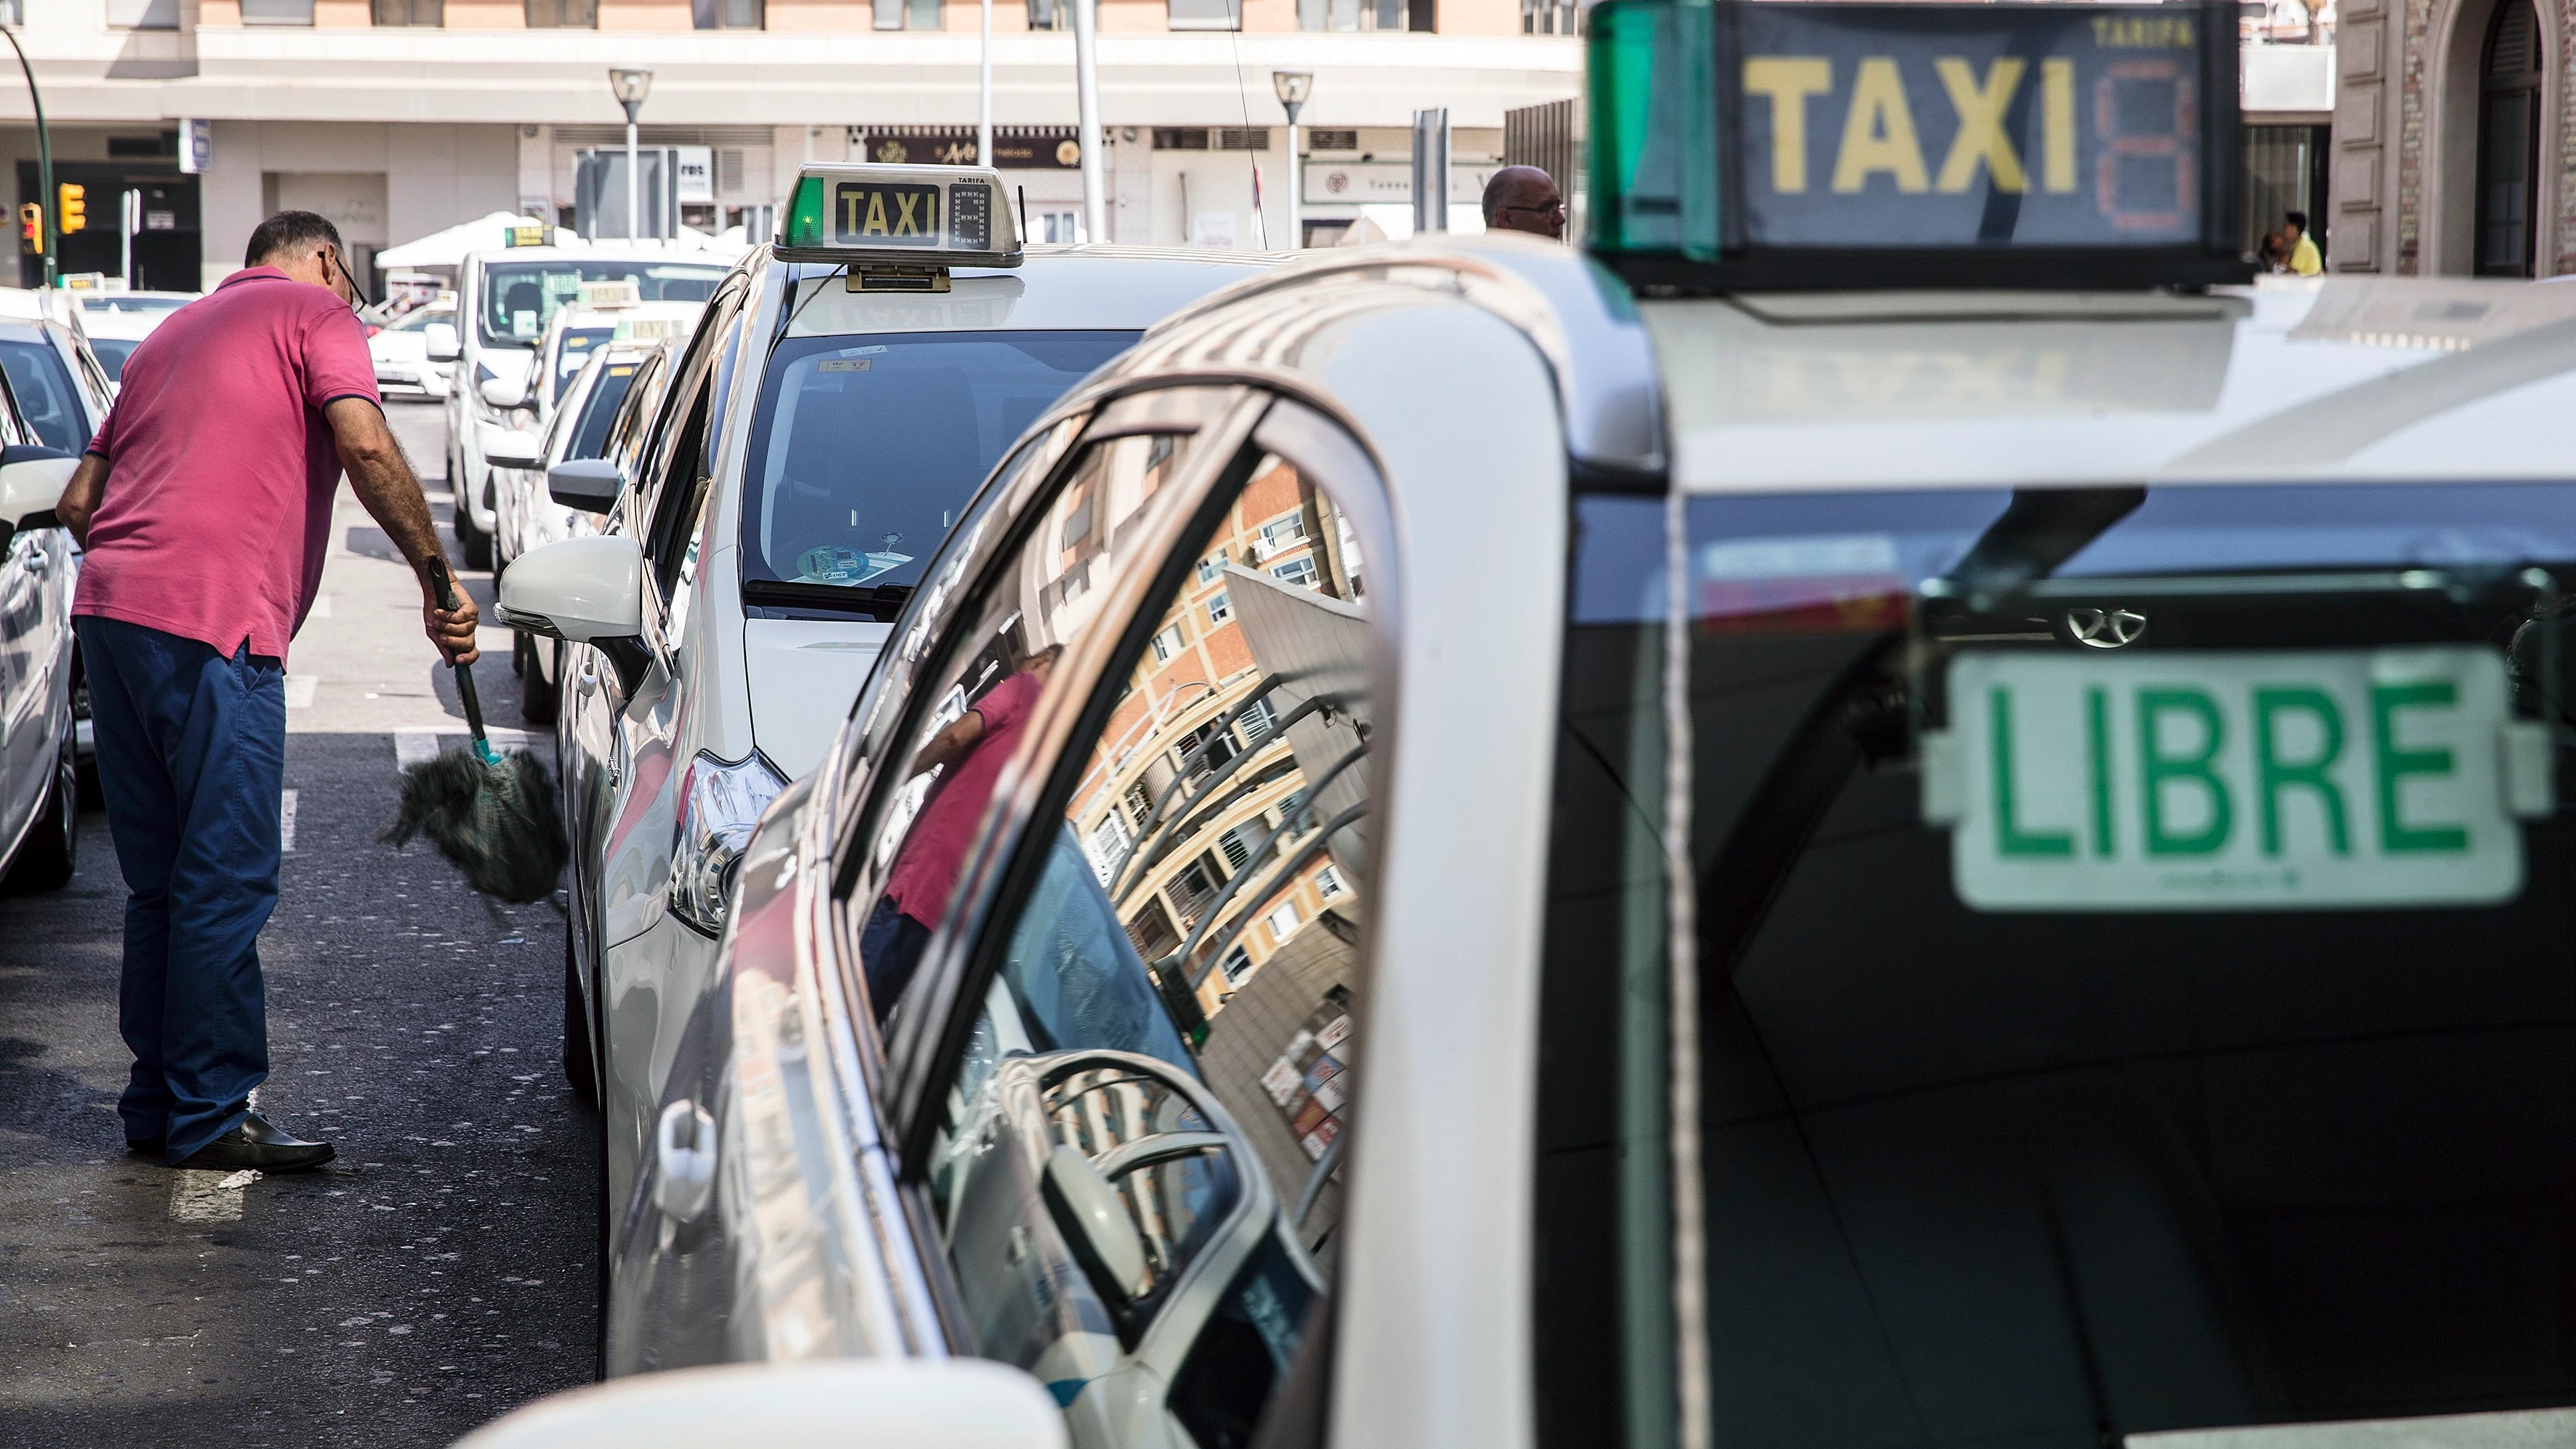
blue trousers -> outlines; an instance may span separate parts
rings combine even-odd
[[[119,864],[130,892],[125,914],[119,1029],[135,1060],[119,1109],[129,1141],[165,1137],[171,1161],[187,1156],[239,1123],[269,1069],[263,981],[256,943],[278,897],[285,718],[282,660],[249,655],[246,642],[228,658],[204,643],[114,619],[83,615],[75,620],[91,697],[98,769]]]

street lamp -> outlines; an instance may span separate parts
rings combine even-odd
[[[638,237],[639,193],[638,123],[641,109],[651,89],[652,73],[648,68],[611,68],[609,72],[613,93],[624,109],[627,119],[626,135],[627,237],[630,242]]]
[[[1302,247],[1301,221],[1302,181],[1299,151],[1299,115],[1311,92],[1314,76],[1309,72],[1275,71],[1273,77],[1275,93],[1285,112],[1288,124],[1287,147],[1287,235],[1291,249]]]
[[[60,204],[54,189],[49,132],[36,82],[30,65],[12,27],[0,27],[0,36],[5,36],[20,64],[30,91],[40,155],[40,176],[39,239],[42,256],[43,286],[50,289],[56,280],[56,208]]]

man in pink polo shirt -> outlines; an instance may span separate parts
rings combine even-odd
[[[128,357],[117,402],[82,460],[56,512],[86,550],[73,612],[91,694],[99,771],[120,866],[128,887],[119,1029],[136,1059],[119,1108],[130,1149],[190,1168],[298,1170],[331,1160],[331,1145],[294,1138],[251,1109],[249,1095],[268,1075],[263,979],[255,944],[279,892],[286,648],[316,598],[339,474],[422,576],[426,633],[450,662],[474,658],[475,606],[439,610],[426,565],[443,557],[424,495],[384,420],[337,228],[313,212],[281,212],[253,231],[243,271],[169,318]]]

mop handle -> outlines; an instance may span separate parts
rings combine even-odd
[[[453,666],[461,700],[473,738],[474,752],[486,764],[496,762],[497,757],[488,742],[477,692],[469,664],[460,661]],[[427,565],[433,583],[439,592],[439,608],[450,612],[458,608],[458,598],[448,566],[443,558],[433,558]]]

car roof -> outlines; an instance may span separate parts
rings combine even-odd
[[[1656,343],[1671,420],[1675,481],[1692,492],[1821,487],[2033,486],[2196,481],[2328,481],[2565,478],[2570,472],[2563,443],[2545,420],[2576,409],[2576,290],[2500,280],[2342,276],[2279,280],[2199,294],[1852,293],[1651,300],[1639,306]]]
[[[1013,269],[953,268],[950,292],[929,294],[851,293],[837,281],[842,269],[829,264],[770,261],[800,284],[824,279],[827,285],[802,293],[786,335],[799,337],[896,332],[946,332],[992,330],[1141,330],[1222,287],[1279,267],[1284,259],[1276,254],[1099,246],[1029,246],[1022,266]]]

